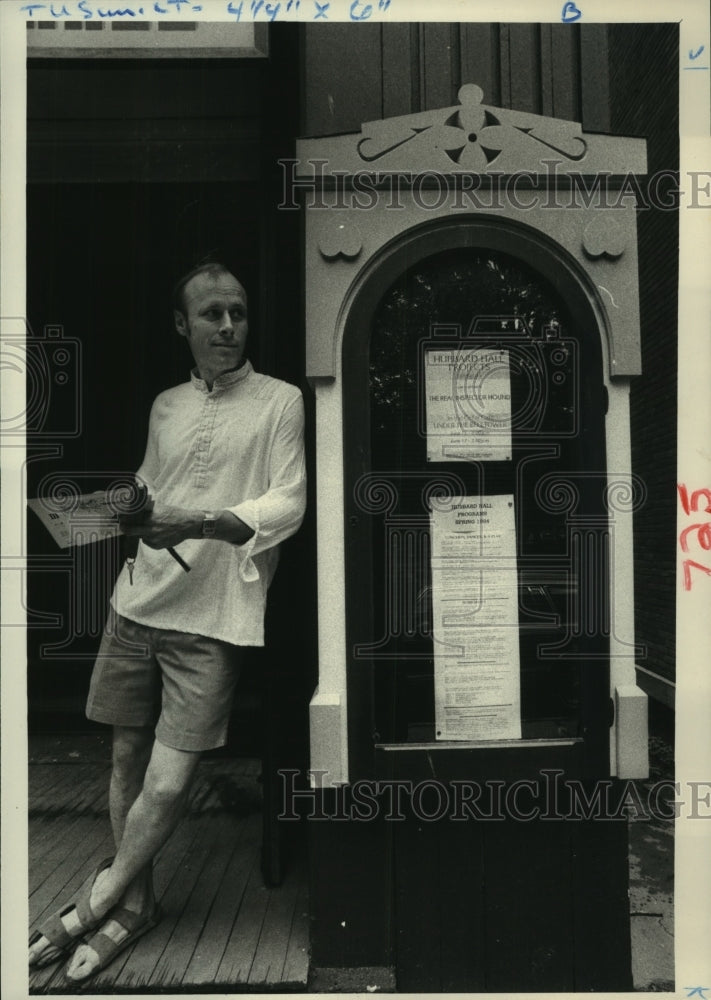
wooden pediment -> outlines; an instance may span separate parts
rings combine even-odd
[[[579,123],[490,106],[483,103],[483,90],[473,83],[460,87],[457,105],[363,124],[360,132],[342,136],[300,140],[298,144],[299,176],[312,177],[340,171],[381,173],[431,171],[443,174],[512,174],[526,172],[552,177],[567,173],[623,175],[646,173],[646,140],[584,133]],[[314,170],[312,160],[326,161],[325,167]]]

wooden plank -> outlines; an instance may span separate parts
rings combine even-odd
[[[579,122],[583,119],[580,101],[580,26],[556,24],[548,26],[551,35],[552,53],[553,117]]]
[[[46,851],[33,867],[30,873],[30,904],[39,906],[42,900],[53,889],[65,870],[79,870],[85,862],[86,854],[83,839],[87,838],[89,845],[98,838],[109,843],[108,854],[112,854],[114,850],[110,827],[106,820],[89,817],[79,817],[73,823],[65,825],[58,820],[56,829],[57,843]]]
[[[381,43],[380,25],[373,23],[358,24],[358,45],[353,45],[353,30],[350,24],[333,22],[304,25],[303,77],[304,81],[304,134],[315,137],[345,132],[358,132],[363,122],[380,119],[382,111]]]
[[[423,110],[435,109],[448,106],[455,103],[459,79],[459,39],[456,33],[456,26],[444,23],[424,23],[423,28]]]
[[[461,25],[460,44],[461,82],[478,84],[484,92],[484,103],[498,107],[501,102],[500,53],[499,25],[466,23]]]
[[[235,825],[231,818],[224,814],[218,819],[213,819],[209,824],[209,837],[202,838],[202,848],[190,866],[194,884],[189,892],[185,878],[182,879],[186,899],[178,921],[149,981],[149,986],[157,986],[163,989],[181,984],[208,916],[229,859],[229,853],[222,845],[229,837]],[[199,826],[208,825],[204,819]]]
[[[63,814],[79,811],[95,801],[101,794],[106,792],[110,770],[106,765],[71,765],[66,767],[66,775],[62,775],[59,782],[44,792],[36,803],[32,802],[30,806],[31,813],[52,814],[59,812]]]
[[[32,817],[29,821],[30,840],[29,851],[29,861],[30,893],[45,876],[38,869],[46,855],[50,850],[67,852],[66,835],[69,829],[80,819],[85,817],[73,816],[59,816],[47,818]]]
[[[51,764],[30,764],[28,770],[28,802],[30,806],[45,789],[52,787],[56,780],[56,774],[53,775],[52,770],[55,766]]]
[[[90,816],[94,818],[108,817],[107,789],[98,785],[94,785],[77,794],[85,798],[76,800],[82,805],[80,809],[48,809],[42,812],[31,811],[29,822],[33,825],[36,844],[38,848],[47,837],[52,837],[53,824],[58,821],[72,822],[78,818]]]
[[[67,794],[66,800],[57,803],[57,808],[63,812],[70,813],[81,813],[89,810],[108,814],[108,789],[110,778],[111,769],[103,766],[92,766],[90,770],[76,775],[73,783],[74,789]]]
[[[235,922],[224,954],[219,966],[216,979],[217,983],[247,984],[269,899],[269,891],[263,885],[258,861],[257,859],[251,869],[237,918]]]
[[[500,55],[500,82],[501,86],[500,101],[501,108],[512,108],[511,97],[511,66],[510,43],[510,25],[502,23],[499,27]]]
[[[550,24],[540,24],[539,28],[540,36],[540,66],[541,88],[541,113],[550,117],[554,117],[553,82],[553,38]]]
[[[281,886],[270,890],[269,904],[250,971],[248,982],[252,986],[281,983],[289,942],[300,881],[298,869],[292,868]]]
[[[79,873],[84,880],[91,871],[89,858],[96,847],[101,844],[105,853],[94,862],[94,869],[100,860],[111,855],[114,850],[113,837],[108,824],[92,819],[85,819],[67,830],[63,836],[65,854],[60,858],[58,863],[48,863],[43,870],[43,876],[36,888],[30,895],[30,907],[33,914],[41,915],[46,907],[56,907],[55,898],[66,890],[66,884]],[[81,844],[81,849],[77,851],[77,844]]]
[[[284,966],[282,983],[285,988],[298,984],[306,984],[308,980],[309,966],[309,905],[308,872],[305,868],[301,876],[301,881],[295,905],[290,937]]]
[[[541,113],[541,93],[540,78],[538,26],[531,24],[509,24],[510,93],[511,107],[516,110],[534,113]]]
[[[54,808],[62,799],[65,794],[74,787],[76,772],[69,768],[65,768],[58,765],[46,765],[46,768],[54,768],[54,780],[49,781],[36,796],[31,795],[28,805],[30,810],[44,811],[49,808]]]
[[[409,114],[415,110],[412,103],[412,78],[413,68],[410,51],[411,27],[408,23],[383,23],[382,28],[382,68],[383,78],[382,117],[386,118]]]
[[[238,824],[231,846],[231,855],[221,883],[215,896],[212,908],[184,976],[184,983],[197,986],[216,982],[218,969],[231,934],[237,908],[240,904],[251,872],[259,862],[260,834],[261,828],[257,817],[249,817]]]
[[[49,817],[34,817],[29,820],[32,831],[30,856],[32,860],[30,866],[30,886],[36,885],[36,878],[42,878],[47,865],[57,865],[60,859],[75,847],[76,841],[72,841],[70,830],[79,820],[96,819],[108,823],[108,810],[85,810],[84,813],[74,813]],[[97,803],[105,793],[96,791]]]
[[[581,118],[583,129],[588,132],[610,133],[611,129],[611,117],[609,83],[608,27],[604,24],[587,24],[581,26],[580,42]]]

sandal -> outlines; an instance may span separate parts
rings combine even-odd
[[[82,937],[97,926],[104,918],[97,918],[91,909],[90,902],[91,892],[99,874],[112,865],[114,858],[110,857],[103,860],[94,872],[86,890],[75,900],[63,907],[46,918],[32,935],[29,941],[30,948],[44,936],[50,943],[44,952],[51,951],[50,955],[43,954],[34,962],[30,963],[31,969],[42,969],[56,961],[72,950]],[[72,911],[76,911],[79,925],[73,935],[68,932],[61,918]]]
[[[105,920],[115,921],[128,931],[127,936],[117,943],[108,935],[98,930],[83,943],[94,950],[100,960],[97,965],[87,976],[80,978],[71,978],[64,973],[65,981],[74,985],[83,983],[105,968],[121,953],[158,924],[162,916],[159,905],[154,902],[149,912],[138,913],[123,907],[116,907],[106,915]]]

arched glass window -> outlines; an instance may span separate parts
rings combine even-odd
[[[510,250],[466,245],[421,256],[372,297],[346,331],[343,359],[347,485],[347,612],[350,671],[370,676],[370,722],[374,744],[412,744],[447,739],[436,721],[447,708],[435,708],[437,627],[433,620],[432,513],[447,497],[511,498],[515,528],[516,621],[507,624],[518,632],[521,741],[558,740],[593,744],[606,754],[609,655],[608,542],[604,432],[605,397],[599,332],[587,314],[530,261],[516,256],[514,240]],[[499,399],[487,428],[487,413],[476,414],[481,387],[460,363],[430,383],[432,364],[465,358],[491,362],[490,399]],[[483,618],[486,593],[478,592],[463,562],[461,601],[472,610],[472,630],[492,624]],[[446,691],[454,715],[466,718],[468,698],[475,712],[478,695],[470,677],[461,692]],[[491,644],[491,671],[503,648],[485,627],[480,640]],[[435,410],[453,418],[438,425]]]

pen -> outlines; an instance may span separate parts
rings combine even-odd
[[[190,565],[186,563],[173,547],[168,547],[167,550],[170,554],[179,564],[186,572],[189,572],[191,569]]]

